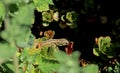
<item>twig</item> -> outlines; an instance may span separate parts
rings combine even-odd
[[[13,63],[15,68],[15,72],[13,73],[19,73],[19,69],[18,58],[16,54],[16,52],[13,57]]]

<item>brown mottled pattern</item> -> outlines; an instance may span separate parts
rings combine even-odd
[[[69,43],[69,41],[65,39],[51,39],[41,42],[42,46],[56,44],[54,45],[61,46],[68,45]]]
[[[51,39],[44,41],[40,42],[36,42],[34,45],[35,48],[40,48],[44,46],[48,46],[48,47],[53,45],[60,46],[64,46],[69,44],[69,41],[67,39],[61,38],[63,39]]]

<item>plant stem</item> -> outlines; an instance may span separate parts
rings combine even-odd
[[[19,73],[19,69],[18,58],[16,54],[16,52],[13,57],[13,63],[15,68],[15,72],[13,73]]]

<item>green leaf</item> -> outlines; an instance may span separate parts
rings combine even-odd
[[[2,26],[2,20],[0,20],[0,29]]]
[[[2,18],[0,18],[0,29],[2,26],[2,22],[3,22]]]
[[[110,43],[111,42],[111,38],[108,36],[107,36],[104,38],[105,42],[106,43]]]
[[[70,28],[73,29],[77,28],[78,24],[77,26],[77,23],[69,23],[73,25],[69,25]],[[67,22],[66,24],[68,25]]]
[[[34,15],[34,6],[31,2],[31,4],[26,5],[22,7],[21,6],[18,12],[16,12],[16,13],[12,20],[12,24],[17,24],[15,25],[20,24],[24,25],[22,24],[31,25],[33,23]]]
[[[95,56],[99,56],[100,54],[99,55],[99,50],[98,49],[100,48],[93,48],[93,53]]]
[[[98,39],[98,43],[99,51],[102,46],[103,48],[103,38],[105,37],[99,37]]]
[[[98,40],[98,47],[101,48],[106,47],[106,45],[111,43],[111,38],[108,36],[104,37],[99,37]]]
[[[59,66],[58,62],[55,60],[50,59],[46,59],[46,57],[40,57],[42,56],[38,54],[35,59],[36,63],[35,61],[35,66],[36,64],[38,68],[37,68],[39,72],[40,69],[40,73],[42,72],[43,73],[51,73],[56,72],[56,70]]]
[[[20,59],[22,62],[23,60],[24,62],[25,58],[26,60],[29,55],[29,50],[28,52],[29,48],[24,48],[24,49],[21,54]]]
[[[43,22],[52,22],[52,14],[48,12],[42,12],[42,18]]]
[[[112,67],[108,67],[107,71],[111,73],[113,70],[113,68]]]
[[[29,26],[23,26],[22,25],[21,26],[16,24],[12,24],[8,26],[8,28],[5,31],[2,31],[1,36],[2,38],[9,42],[9,43],[14,42],[14,43],[19,44],[19,43],[27,42],[28,41],[31,34],[30,27]],[[13,31],[15,32],[13,33]],[[15,30],[15,31],[14,30]]]
[[[37,9],[39,12],[46,11],[50,10],[49,9],[49,5],[45,3],[45,4],[38,6]]]
[[[4,18],[6,14],[6,9],[4,4],[1,0],[0,3],[0,21],[1,23]]]
[[[80,55],[81,53],[77,51],[74,51],[72,54],[72,58],[76,59],[74,60],[79,60]]]
[[[31,1],[33,0],[19,0],[22,2],[26,4],[30,2]]]
[[[108,58],[112,58],[116,56],[115,52],[111,51],[112,52],[107,52],[106,55]]]
[[[13,4],[19,2],[21,0],[2,0],[7,4]]]
[[[67,20],[72,23],[76,21],[77,21],[78,17],[78,14],[74,11],[70,11],[72,12],[67,12],[66,17]]]
[[[49,4],[53,4],[53,0],[33,0],[33,2],[37,5]]]
[[[65,15],[62,15],[61,18],[62,21],[65,22]]]
[[[39,62],[39,66],[40,70],[44,73],[49,73],[56,72],[57,68],[58,70],[59,64],[58,63],[54,63],[54,59],[53,61],[51,60],[46,60],[46,62],[43,58],[40,62],[40,60],[38,60]]]
[[[87,65],[87,66],[83,68],[83,73],[98,73],[99,69],[98,71],[98,66],[93,64],[91,64]]]
[[[1,42],[0,45],[0,63],[2,63],[7,60],[11,58],[11,56],[12,58],[15,53],[16,51],[16,48],[11,46],[12,45],[10,45],[6,43],[2,44]]]
[[[4,64],[8,67],[8,68],[14,72],[15,72],[15,68],[12,62],[8,63],[10,62]]]
[[[54,4],[53,1],[54,0],[44,0],[49,4]]]
[[[18,5],[16,4],[10,4],[8,7],[11,13],[11,14],[17,11],[18,11]]]
[[[40,11],[40,12],[49,10],[49,4],[53,4],[53,1],[51,0],[33,0],[34,4],[35,4],[38,11]]]
[[[79,64],[78,60],[79,62],[78,58],[79,60],[79,54],[80,56],[79,52],[76,51],[74,52],[70,55],[69,55],[62,51],[59,51],[55,53],[55,57],[58,61],[60,65],[57,71],[59,73],[80,73],[80,69],[81,71]],[[64,60],[63,58],[64,56]]]
[[[21,33],[16,34],[14,37],[15,38],[16,36],[15,42],[16,40],[16,44],[20,45],[22,42],[24,45],[24,47],[30,47],[30,44],[28,44],[29,38],[31,34],[31,33],[30,29],[27,29],[23,28],[22,32],[21,30]],[[27,27],[26,26],[26,28],[27,28]],[[32,43],[32,42],[31,41],[31,43]],[[23,45],[22,44],[22,46],[23,46]]]
[[[41,24],[45,27],[49,26],[49,23],[45,22],[47,23],[43,23]]]

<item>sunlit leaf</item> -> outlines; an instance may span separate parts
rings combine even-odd
[[[60,65],[58,69],[57,68],[57,72],[62,73],[80,73],[80,69],[81,70],[79,66],[79,61],[78,63],[79,59],[78,61],[80,55],[79,52],[76,51],[74,52],[70,55],[69,55],[62,51],[59,51],[55,53],[55,57],[58,61]],[[63,58],[64,56],[64,60]]]
[[[6,30],[1,33],[1,37],[8,41],[9,42],[16,42],[17,44],[23,42],[21,43],[27,42],[29,38],[31,33],[30,29],[31,28],[27,26],[23,26],[15,25],[11,24]],[[15,30],[14,32],[13,34],[13,30]]]
[[[106,36],[105,39],[105,43],[110,43],[111,42],[111,38],[108,36]]]
[[[41,12],[44,11],[48,11],[49,9],[49,5],[45,3],[46,4],[40,5],[41,6],[37,7],[37,10]]]
[[[12,20],[12,24],[17,24],[15,25],[20,24],[24,25],[22,24],[31,25],[33,23],[34,15],[34,5],[32,3],[28,5],[26,5],[20,8],[18,12],[16,12],[16,14]]]
[[[110,45],[111,42],[111,38],[108,36],[104,37],[99,37],[98,40],[98,47],[100,48],[106,46],[108,43]]]
[[[72,26],[74,24],[72,23],[65,23],[69,26]]]
[[[35,4],[38,11],[40,11],[40,12],[49,10],[49,4],[53,4],[52,0],[33,0],[33,1]]]
[[[53,1],[54,0],[44,0],[49,4],[54,4]]]
[[[80,54],[82,54],[78,51],[74,51],[72,54],[72,58],[76,59],[74,60],[79,60]]]
[[[99,56],[99,48],[93,48],[93,54],[97,56]]]
[[[43,23],[42,25],[45,27],[49,26],[49,23]]]
[[[11,58],[12,58],[16,51],[16,48],[11,46],[12,45],[6,44],[1,44],[0,42],[0,63],[4,63],[3,62],[10,59]]]
[[[19,2],[21,0],[2,0],[7,4],[11,4]]]
[[[53,60],[48,60],[43,58],[39,58],[38,60],[39,62],[39,66],[40,64],[39,68],[39,70],[40,68],[43,73],[47,73],[56,72],[59,66],[59,64]]]
[[[62,21],[65,22],[65,15],[62,15],[61,18]]]
[[[87,65],[87,66],[83,68],[83,73],[98,73],[99,69],[98,71],[98,66],[93,64],[91,64]]]
[[[59,19],[59,12],[55,12],[53,15],[53,20],[58,21]]]
[[[78,13],[74,12],[76,11],[70,11],[72,12],[67,12],[66,17],[67,20],[72,23],[76,21],[78,18]]]
[[[104,37],[103,38],[102,36],[98,38],[98,44],[99,50],[102,46],[103,48],[103,41],[102,41]]]
[[[26,3],[26,4],[30,2],[32,0],[20,0],[21,2]]]
[[[42,18],[43,22],[52,22],[53,18],[52,20],[52,14],[48,12],[42,12]]]
[[[3,20],[6,14],[6,10],[5,6],[1,0],[0,2],[0,23],[2,20],[2,18]]]

